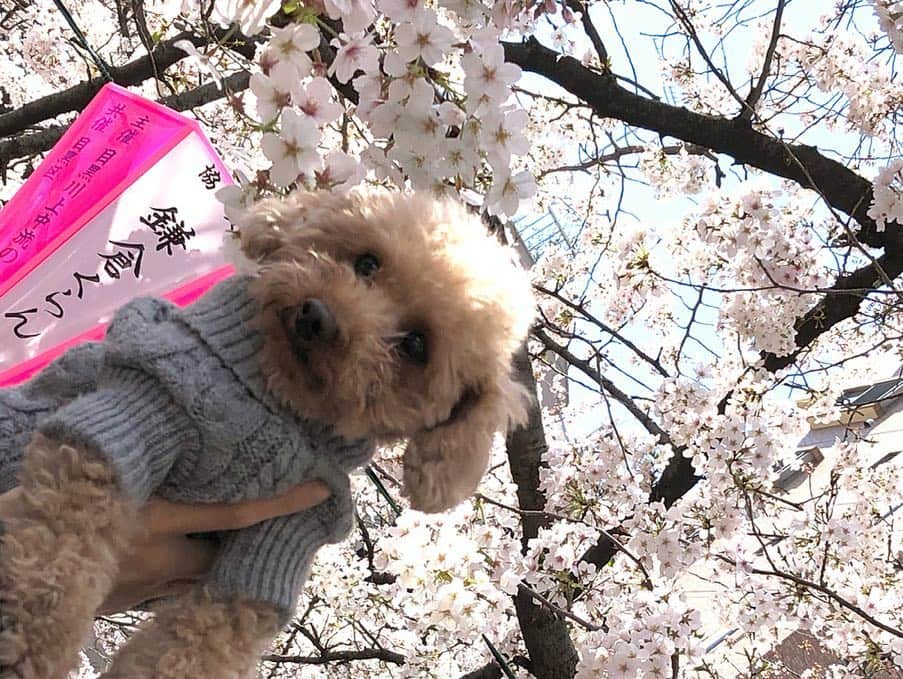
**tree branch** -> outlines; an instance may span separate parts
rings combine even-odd
[[[710,71],[723,85],[734,99],[740,104],[741,110],[744,105],[744,101],[737,92],[725,74],[716,66],[702,43],[696,30],[687,14],[675,0],[670,0],[670,5],[675,14],[678,22],[697,49],[698,52],[708,67]]]
[[[870,288],[885,275],[891,279],[903,273],[903,228],[897,223],[888,224],[885,232],[879,232],[874,221],[866,213],[873,199],[873,187],[868,181],[845,166],[824,156],[814,147],[788,144],[755,130],[747,121],[705,115],[637,95],[621,87],[613,76],[591,71],[574,59],[549,50],[532,37],[522,43],[504,43],[506,60],[552,81],[592,108],[596,114],[732,156],[737,161],[794,181],[803,187],[817,191],[831,207],[850,215],[861,226],[855,238],[869,246],[885,248],[885,254],[861,269],[840,278],[818,304],[797,321],[796,343],[800,351],[834,325],[856,314],[864,298],[862,290]],[[690,460],[683,455],[683,448],[677,450],[650,494],[650,501],[663,501],[668,507],[685,495],[698,481]],[[582,558],[602,567],[617,553],[617,547],[604,533]],[[798,350],[789,356],[765,356],[765,367],[772,372],[791,364],[798,354]],[[578,361],[575,365],[582,370],[587,367]]]
[[[406,661],[405,656],[395,652],[379,648],[370,648],[354,651],[326,651],[317,656],[305,656],[272,654],[264,655],[262,660],[266,662],[285,664],[323,665],[329,663],[344,663],[361,660],[378,660],[399,665],[404,665]]]
[[[502,671],[500,667],[496,662],[493,661],[460,677],[459,679],[503,679]]]
[[[797,348],[794,352],[784,356],[764,354],[764,367],[773,373],[791,364],[802,351],[821,335],[840,322],[854,316],[858,311],[867,294],[862,292],[881,284],[882,276],[878,269],[891,280],[903,274],[903,251],[888,248],[885,254],[868,264],[849,274],[839,277],[818,303],[797,320],[795,341]]]
[[[83,109],[106,82],[101,78],[95,78],[54,94],[37,99],[0,116],[0,137],[6,137],[25,131],[28,127],[59,115]],[[126,86],[139,84],[189,55],[173,44],[180,40],[188,40],[198,48],[209,43],[209,38],[185,31],[171,39],[158,44],[151,54],[136,59],[122,66],[109,69],[115,83]],[[227,33],[221,31],[214,34],[215,39],[228,39],[229,48],[252,59],[255,48],[253,43],[240,36],[230,38]]]
[[[709,149],[697,145],[689,144],[666,145],[660,146],[635,144],[621,147],[614,147],[613,151],[597,156],[576,164],[560,166],[544,170],[536,174],[536,180],[541,179],[550,174],[561,172],[585,171],[612,161],[617,161],[626,156],[643,153],[647,151],[660,151],[665,155],[676,155],[684,151],[691,155],[701,155],[717,162],[716,158]]]
[[[573,10],[581,14],[581,21],[585,32],[593,45],[603,70],[608,72],[611,67],[609,55],[599,34],[589,14],[588,8],[579,0],[566,0],[567,6]]]
[[[534,284],[532,288],[555,299],[579,314],[586,320],[621,343],[629,349],[637,356],[649,364],[663,377],[669,376],[659,360],[650,356],[644,352],[634,343],[624,336],[616,329],[598,319],[585,308],[583,304],[576,304],[562,295],[558,291],[549,289],[539,284]]]
[[[222,98],[228,94],[246,90],[249,85],[250,73],[241,71],[224,79],[224,91],[220,90],[215,83],[209,83],[189,91],[163,98],[158,102],[178,112],[202,106]],[[40,131],[22,135],[0,142],[0,167],[7,165],[10,160],[34,155],[49,150],[61,137],[69,126],[61,125],[44,129]]]
[[[761,72],[757,81],[751,90],[745,101],[745,107],[741,112],[739,117],[746,120],[751,120],[755,113],[755,108],[764,90],[764,86],[770,73],[771,64],[780,34],[780,28],[785,4],[785,0],[778,0],[770,41],[765,53]]]
[[[593,72],[576,60],[547,48],[531,37],[522,43],[503,43],[506,60],[552,81],[591,106],[598,115],[705,147],[772,174],[792,180],[805,188],[816,190],[830,206],[853,217],[861,228],[856,238],[869,246],[903,249],[903,230],[898,223],[889,223],[885,232],[879,232],[873,219],[866,214],[873,199],[872,184],[842,164],[824,156],[815,147],[789,144],[755,130],[748,121],[705,115],[637,95],[620,86],[612,75]]]
[[[533,675],[546,679],[573,679],[578,658],[567,624],[548,608],[536,604],[529,593],[520,588],[514,598],[517,616],[531,663]],[[530,410],[528,424],[509,433],[506,439],[506,449],[513,479],[517,486],[518,506],[526,512],[521,515],[522,529],[522,551],[526,552],[529,540],[536,537],[541,526],[548,525],[548,518],[541,513],[545,506],[545,496],[539,489],[539,475],[546,444],[540,409],[537,402]],[[533,394],[537,391],[526,347],[524,346],[515,358],[514,365],[517,377]]]
[[[535,330],[531,335],[537,339],[549,350],[565,359],[569,364],[578,369],[599,385],[606,392],[633,415],[651,435],[655,436],[661,444],[671,444],[670,437],[649,415],[639,408],[631,397],[620,389],[592,366],[589,362],[575,355],[565,347],[557,343],[541,330]]]

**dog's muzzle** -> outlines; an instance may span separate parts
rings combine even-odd
[[[326,343],[332,342],[338,336],[338,326],[334,316],[327,305],[317,298],[311,298],[304,301],[295,313],[293,324],[294,340],[305,344],[309,344],[317,342]]]

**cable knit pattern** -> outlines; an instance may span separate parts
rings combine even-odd
[[[351,528],[353,512],[347,473],[370,460],[374,447],[370,440],[348,441],[336,435],[328,426],[296,417],[266,391],[258,360],[263,341],[252,324],[259,307],[247,292],[248,276],[236,276],[218,285],[192,306],[182,310],[162,300],[142,297],[119,309],[102,344],[84,345],[72,350],[25,386],[0,393],[0,491],[10,488],[25,445],[35,429],[59,441],[84,446],[111,461],[126,493],[140,503],[154,493],[176,502],[231,502],[273,496],[307,479],[321,478],[332,488],[333,498],[311,510],[220,535],[222,549],[211,578],[221,589],[275,604],[287,614],[292,610],[316,550],[325,543],[340,541]]]
[[[16,485],[22,455],[34,432],[39,419],[77,396],[95,388],[99,367],[103,359],[103,345],[96,343],[87,343],[72,349],[47,367],[26,384],[14,389],[0,390],[0,493],[6,492]]]

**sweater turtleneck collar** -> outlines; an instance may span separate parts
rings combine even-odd
[[[188,326],[192,328],[253,394],[259,400],[273,407],[278,407],[276,401],[266,390],[266,377],[261,373],[260,354],[264,345],[263,337],[257,327],[257,319],[260,309],[259,303],[250,295],[248,288],[254,276],[248,275],[235,275],[218,284],[192,305],[184,310],[183,318]]]

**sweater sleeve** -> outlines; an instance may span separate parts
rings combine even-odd
[[[223,541],[215,564],[210,575],[210,582],[219,590],[227,594],[237,594],[253,600],[273,604],[281,613],[285,623],[291,618],[317,550],[325,544],[340,542],[351,530],[353,523],[353,508],[347,476],[333,468],[329,470],[320,468],[310,478],[323,478],[331,488],[333,495],[323,503],[305,511],[268,520],[240,530],[223,533]]]
[[[98,374],[103,358],[103,345],[99,343],[85,343],[71,349],[45,368],[28,382],[16,387],[0,390],[0,494],[17,485],[17,476],[24,450],[33,435],[40,420],[78,396],[95,388]]]
[[[307,421],[308,432],[312,439],[318,441],[319,445],[327,451],[328,457],[334,465],[343,472],[348,473],[367,463],[372,459],[376,447],[373,439],[363,438],[349,440],[339,435],[328,425],[312,421]]]
[[[140,370],[108,365],[100,374],[95,388],[71,401],[42,420],[37,428],[40,432],[59,442],[85,447],[110,461],[127,496],[142,504],[163,480],[179,453],[196,454],[200,447],[200,433],[182,407],[173,400],[171,395],[155,377]]]

